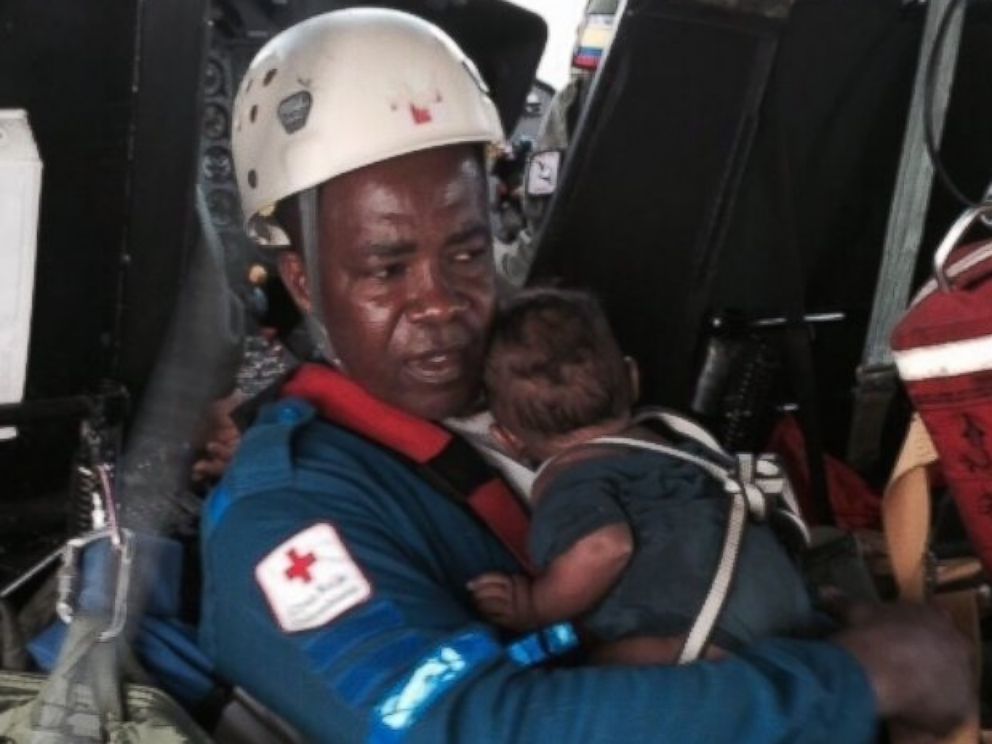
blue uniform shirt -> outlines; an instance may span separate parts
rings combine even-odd
[[[735,658],[680,667],[553,668],[526,664],[520,653],[508,653],[500,637],[474,613],[465,583],[482,572],[519,570],[512,556],[467,509],[429,486],[388,451],[318,418],[307,403],[289,398],[264,410],[257,424],[247,432],[234,462],[207,504],[203,532],[204,589],[201,643],[224,677],[240,685],[316,742],[422,742],[432,744],[490,742],[742,742],[872,742],[876,729],[873,694],[860,667],[845,651],[826,643],[777,640],[758,643]]]

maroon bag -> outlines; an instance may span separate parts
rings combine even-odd
[[[992,203],[965,212],[948,234],[935,255],[935,278],[922,288],[892,334],[891,343],[898,372],[936,447],[945,476],[976,551],[987,571],[992,570],[992,241],[955,246],[978,218],[992,216]]]

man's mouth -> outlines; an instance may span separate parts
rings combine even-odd
[[[406,369],[412,377],[421,382],[434,385],[440,385],[453,382],[461,377],[464,371],[464,348],[452,348],[450,349],[436,350],[413,357],[406,362]]]

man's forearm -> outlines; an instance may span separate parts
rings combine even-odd
[[[704,742],[744,744],[821,744],[828,741],[862,744],[874,742],[876,731],[874,700],[864,675],[850,655],[830,644],[786,641],[761,644],[742,656],[717,663],[704,662],[678,667],[615,667],[524,670],[504,662],[478,675],[432,710],[407,738],[410,743],[476,741],[504,744],[521,741],[580,741],[590,744],[611,744],[618,741],[655,742]]]

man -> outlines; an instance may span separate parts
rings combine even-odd
[[[498,117],[473,66],[447,37],[430,24],[394,11],[363,9],[328,13],[287,30],[262,50],[245,77],[236,104],[234,146],[243,204],[250,232],[263,244],[283,247],[279,268],[329,364],[305,366],[286,387],[287,398],[262,412],[207,506],[203,526],[204,580],[201,641],[221,672],[299,728],[308,740],[333,742],[726,741],[744,742],[871,741],[879,715],[941,733],[968,712],[965,650],[942,620],[924,611],[868,611],[831,643],[769,641],[727,661],[666,668],[567,668],[542,662],[540,648],[500,637],[473,612],[466,583],[483,572],[521,570],[512,550],[521,528],[511,520],[515,504],[497,481],[486,482],[465,502],[452,486],[479,478],[475,465],[439,478],[439,464],[458,450],[458,440],[436,422],[476,410],[484,342],[496,298],[488,224],[482,146],[501,137]],[[542,636],[543,645],[567,644],[569,630],[560,627]]]

